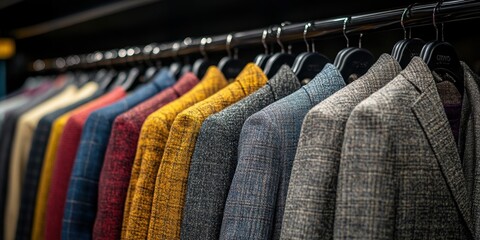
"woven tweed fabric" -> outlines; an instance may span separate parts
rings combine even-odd
[[[53,88],[53,86],[48,90],[39,92],[39,93],[30,99],[26,104],[19,108],[11,111],[6,114],[3,121],[2,125],[2,129],[0,141],[0,217],[0,237],[4,238],[4,225],[5,204],[7,192],[8,173],[9,169],[12,146],[15,131],[18,119],[26,112],[38,105],[46,101],[57,94],[63,89],[59,88]]]
[[[365,75],[351,83],[311,109],[306,116],[303,123],[297,150],[292,170],[286,202],[281,235],[281,239],[333,239],[333,226],[335,210],[336,186],[345,126],[349,115],[355,106],[397,76],[401,69],[397,61],[388,54],[383,54]]]
[[[142,125],[147,117],[155,111],[184,94],[197,84],[199,80],[191,73],[187,73],[180,78],[176,84],[117,117],[114,122],[108,144],[102,169],[100,175],[98,190],[98,204],[93,231],[93,239],[120,239],[121,233],[124,205],[127,193],[130,176],[139,136]]]
[[[113,103],[124,97],[126,93],[121,87],[116,89],[88,104],[69,118],[65,126],[57,148],[55,165],[53,169],[47,203],[47,207],[45,221],[45,239],[52,240],[59,240],[61,236],[62,220],[70,176],[79,144],[84,124],[91,112]]]
[[[69,182],[62,225],[62,239],[91,239],[94,222],[97,208],[98,192],[98,182],[113,123],[116,117],[135,106],[174,84],[175,80],[167,68],[162,68],[154,77],[152,81],[139,87],[122,99],[108,106],[99,109],[91,113],[88,117],[83,127],[80,143],[78,149],[72,170]]]
[[[462,112],[460,133],[459,146],[465,146],[459,148],[459,152],[462,157],[463,167],[467,183],[467,188],[472,199],[473,203],[473,215],[475,239],[480,239],[480,168],[479,170],[480,165],[478,151],[480,148],[480,106],[478,103],[478,99],[480,99],[480,77],[473,72],[464,62],[461,62],[464,70],[465,79],[465,91],[464,100],[462,106]],[[474,79],[472,81],[466,79]]]
[[[176,116],[185,109],[205,99],[226,86],[227,82],[222,73],[215,67],[210,67],[205,76],[194,88],[183,96],[153,113],[147,118],[142,127],[130,180],[123,217],[122,234],[122,239],[145,239],[147,235],[156,176],[161,159],[163,155],[163,151],[168,139],[170,128]]]
[[[25,168],[28,160],[28,154],[30,150],[34,131],[38,124],[38,121],[45,115],[61,107],[65,106],[64,102],[68,102],[72,95],[75,95],[78,89],[76,86],[70,85],[55,96],[51,98],[22,115],[17,122],[16,130],[13,141],[11,157],[10,158],[9,175],[7,193],[6,210],[4,218],[5,226],[5,239],[13,240],[15,237],[16,227],[20,206],[21,188],[25,172]]]
[[[218,239],[222,222],[224,206],[230,185],[237,163],[237,152],[239,136],[244,122],[248,117],[272,103],[290,94],[300,88],[300,83],[290,68],[286,64],[279,69],[277,74],[262,88],[222,111],[207,118],[202,125],[192,158],[188,177],[187,192],[183,214],[181,230],[181,239]]]
[[[182,214],[187,185],[187,181],[191,158],[193,153],[197,137],[202,123],[209,116],[220,111],[247,96],[260,88],[266,84],[267,78],[259,67],[250,62],[237,77],[234,82],[214,95],[182,112],[176,118],[172,126],[159,170],[157,174],[154,197],[148,235],[149,239],[180,239],[180,231]]]
[[[385,86],[355,107],[346,124],[339,169],[334,227],[334,239],[473,239],[472,205],[468,193],[463,169],[450,126],[431,71],[421,58],[415,57],[399,75]],[[469,84],[474,80],[471,75],[465,74],[466,87],[477,84]]]
[[[50,191],[51,178],[56,160],[56,153],[60,139],[66,124],[71,115],[72,112],[68,112],[57,119],[53,124],[51,134],[50,132],[47,148],[43,162],[38,186],[35,206],[34,219],[32,229],[32,240],[43,240],[45,235],[44,233],[45,225],[45,219],[47,204],[49,189]]]
[[[331,64],[326,64],[323,70],[306,85],[290,95],[270,105],[248,118],[243,126],[240,137],[238,151],[238,164],[230,188],[225,206],[225,210],[222,223],[220,239],[279,239],[283,214],[292,164],[294,159],[303,118],[311,108],[345,86],[345,82],[337,69]]]
[[[16,239],[24,239],[26,240],[31,238],[35,203],[40,174],[48,142],[48,138],[54,121],[62,115],[98,97],[102,93],[98,89],[98,83],[91,82],[83,86],[75,96],[76,102],[68,106],[55,111],[41,118],[35,131],[27,163],[25,175],[22,188],[20,210],[16,233]]]
[[[49,137],[47,146],[40,171],[35,204],[31,238],[33,240],[40,240],[44,239],[45,217],[48,195],[50,188],[51,178],[56,160],[56,153],[60,139],[66,124],[71,115],[77,111],[79,111],[91,101],[86,101],[71,109],[59,117],[53,122]],[[102,95],[101,91],[96,93],[92,101]]]

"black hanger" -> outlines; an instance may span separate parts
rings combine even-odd
[[[436,40],[429,42],[423,46],[420,56],[426,63],[430,69],[441,77],[442,79],[453,82],[459,92],[463,97],[464,89],[464,75],[462,66],[461,66],[459,58],[454,47],[449,43],[444,41],[443,26],[442,22],[442,37],[439,41],[439,33],[438,28],[436,22],[435,16],[437,9],[444,1],[439,1],[433,11],[433,24],[435,28],[436,32]]]
[[[182,66],[180,74],[180,77],[189,72],[192,72],[193,68],[194,67],[190,64],[190,60],[188,56],[186,56],[184,62],[186,63]]]
[[[210,66],[215,65],[208,57],[205,50],[205,45],[211,43],[212,39],[210,37],[206,38],[202,38],[200,44],[200,51],[203,57],[203,58],[198,59],[194,62],[192,72],[196,75],[198,79],[202,79],[206,72]]]
[[[401,40],[397,42],[396,42],[391,52],[391,56],[395,58],[398,54],[398,50],[403,43],[404,45],[404,41],[407,40],[406,34],[406,30],[404,24],[404,17],[406,12],[409,11],[410,14],[410,10],[412,6],[413,7],[416,3],[409,5],[404,11],[402,14],[401,18],[400,23],[403,29],[404,33],[404,38]],[[411,35],[411,29],[409,29],[410,35]],[[409,37],[411,38],[411,36]]]
[[[351,21],[351,17],[347,17],[344,22],[343,29],[343,33],[347,41],[347,48],[339,52],[336,57],[334,64],[340,72],[346,83],[352,82],[352,78],[357,78],[365,74],[375,61],[375,58],[371,52],[366,49],[361,48],[361,40],[362,34],[360,34],[359,47],[349,47],[349,39],[346,34],[346,24]]]
[[[142,67],[136,66],[137,67],[132,67],[128,72],[128,74],[124,82],[120,85],[125,91],[129,91],[133,89],[141,83],[138,81],[137,80],[141,74],[142,69],[143,71]]]
[[[266,28],[262,33],[262,43],[265,50],[265,52],[256,56],[253,62],[263,70],[265,67],[268,60],[271,56],[271,55],[269,52],[268,47],[265,40],[268,34],[268,30]]]
[[[90,79],[95,79],[97,71],[90,71],[88,72],[77,72],[72,75],[75,85],[80,88],[90,81]]]
[[[113,60],[117,58],[118,56],[118,52],[113,50],[104,53],[103,56],[105,68],[107,72],[105,76],[100,78],[96,81],[99,85],[99,89],[103,91],[107,91],[114,82],[118,73],[118,71],[114,68],[113,67]]]
[[[131,57],[135,53],[135,49],[120,49],[118,52],[118,57],[113,59],[117,59],[122,64],[124,69],[119,72],[115,79],[108,87],[109,92],[117,87],[121,87],[127,91],[133,89],[135,81],[140,74],[141,67],[135,64],[129,63],[127,56]]]
[[[155,73],[157,73],[159,68],[158,67],[152,60],[152,56],[154,52],[154,49],[156,49],[157,53],[159,52],[159,48],[152,43],[145,46],[142,51],[144,56],[143,61],[139,61],[146,67],[143,73],[139,78],[139,81],[142,83],[149,82],[155,75]]]
[[[181,74],[182,67],[183,67],[181,62],[179,58],[178,57],[178,51],[180,48],[180,43],[177,42],[172,45],[172,50],[174,53],[174,61],[170,64],[169,69],[169,70],[171,73],[175,78],[175,79],[179,79]]]
[[[78,70],[74,72],[69,72],[73,78],[73,82],[76,86],[80,88],[90,81],[91,80],[96,80],[98,71],[98,67],[95,63],[102,59],[96,59],[99,55],[102,56],[104,55],[99,52],[94,53],[90,54],[84,56],[84,58],[88,64],[90,64],[91,69],[82,70]],[[63,64],[62,63],[70,64],[71,59],[69,56],[66,60],[66,61],[62,58],[58,58],[57,57],[55,65],[60,64],[60,68]]]
[[[310,53],[310,47],[306,38],[307,32],[308,32],[308,28],[312,27],[312,23],[307,23],[304,30],[303,37],[307,48],[307,52],[302,53],[297,56],[293,64],[292,70],[300,81],[309,80],[313,79],[324,67],[324,66],[331,61],[325,56],[316,52],[315,51],[315,46],[312,40],[312,50]]]
[[[293,62],[294,62],[295,58],[290,52],[286,53],[283,45],[280,39],[281,32],[284,25],[283,23],[282,26],[278,27],[277,30],[277,42],[281,48],[281,52],[273,54],[268,60],[264,69],[265,74],[268,78],[272,78],[275,75],[282,65],[287,64],[288,66],[292,66]]]
[[[114,79],[111,80],[107,87],[107,91],[110,91],[120,86],[126,79],[128,75],[128,67],[126,63],[125,58],[127,54],[127,50],[125,49],[119,49],[118,51],[112,50],[111,62],[113,63],[117,63],[115,67],[118,69],[117,75],[116,75]]]
[[[117,77],[118,73],[115,69],[109,69],[106,75],[102,78],[98,80],[99,85],[99,89],[103,91],[106,91],[114,80]]]
[[[392,52],[392,56],[398,61],[402,68],[405,68],[409,63],[413,57],[420,55],[421,50],[425,43],[422,39],[416,38],[411,38],[411,29],[409,29],[409,37],[407,40],[407,33],[404,24],[404,18],[406,14],[410,16],[411,9],[416,3],[410,5],[406,8],[402,14],[401,21],[400,22],[404,32],[404,39],[397,42],[394,46]]]
[[[231,52],[230,47],[233,36],[232,34],[229,34],[226,39],[226,47],[228,55],[228,56],[224,57],[219,61],[218,66],[218,67],[227,79],[235,79],[241,71],[242,71],[246,64],[247,63],[243,60],[238,59],[236,50],[235,48],[235,53],[233,57],[231,56]]]
[[[187,54],[183,59],[183,64],[180,71],[180,75],[176,78],[178,79],[185,74],[189,72],[192,72],[192,64],[190,64],[190,58]],[[188,37],[184,39],[183,44],[187,47],[192,43],[192,39],[189,37]]]
[[[144,74],[146,68],[139,59],[138,56],[141,54],[142,50],[138,47],[132,47],[127,50],[126,62],[129,67],[129,69],[127,77],[123,83],[121,83],[121,87],[127,91],[130,91],[134,89],[138,86],[146,82],[147,80],[143,78]]]
[[[126,70],[120,70],[113,80],[112,81],[108,86],[108,90],[106,91],[110,91],[116,88],[117,87],[121,86],[122,83],[127,79],[128,73]]]
[[[92,81],[98,83],[108,74],[108,70],[104,68],[102,68],[97,70],[96,70],[92,78],[89,79]]]

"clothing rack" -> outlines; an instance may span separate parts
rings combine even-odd
[[[293,41],[304,40],[304,35],[305,25],[310,23],[312,27],[308,32],[305,37],[310,38],[342,35],[343,34],[362,33],[377,30],[393,30],[402,28],[401,19],[407,8],[397,9],[358,15],[341,17],[323,20],[277,26],[209,37],[193,38],[186,38],[182,41],[125,48],[79,55],[49,59],[39,59],[30,64],[32,71],[63,70],[74,68],[88,68],[145,61],[186,55],[203,52],[226,51],[251,45],[257,45],[265,43],[274,43],[278,40],[284,43]],[[404,17],[403,24],[406,28],[433,25],[433,12],[436,7],[435,22],[442,23],[475,19],[480,17],[480,1],[472,0],[455,0],[437,3],[415,5],[410,8],[408,16]],[[277,39],[277,29],[281,30],[279,39]],[[267,37],[262,37],[267,29]],[[349,21],[345,24],[347,17]],[[228,45],[227,39],[230,41]]]

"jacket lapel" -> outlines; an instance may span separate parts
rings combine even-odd
[[[452,193],[455,201],[471,233],[473,233],[471,214],[471,206],[467,192],[465,176],[463,171],[459,154],[456,147],[455,141],[451,132],[449,124],[436,88],[434,79],[428,69],[423,62],[419,63],[423,69],[417,68],[413,74],[402,74],[420,90],[421,94],[412,107],[412,110],[422,127],[428,139],[430,145],[440,166],[441,171],[446,179],[448,186]]]

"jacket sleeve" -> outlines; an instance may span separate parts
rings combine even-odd
[[[335,210],[335,204],[337,185],[337,177],[346,120],[339,120],[337,116],[331,114],[325,113],[320,109],[313,108],[306,116],[304,120],[290,179],[282,228],[281,239],[331,239],[333,236],[333,226]]]
[[[238,150],[238,162],[226,202],[221,230],[220,239],[269,239],[272,234],[275,214],[275,206],[279,180],[281,173],[279,158],[280,140],[275,126],[267,115],[262,112],[258,112],[246,120],[241,132]]]
[[[221,119],[217,119],[214,114],[213,116],[204,121],[199,135],[191,161],[188,179],[187,191],[183,213],[181,232],[181,239],[218,239],[222,220],[226,197],[228,193],[235,162],[229,160],[236,155],[237,145],[234,136]]]
[[[394,149],[391,139],[394,134],[390,125],[389,115],[380,109],[379,105],[373,100],[367,99],[355,108],[347,122],[342,150],[339,171],[334,229],[334,239],[394,239],[396,186],[395,177]]]

